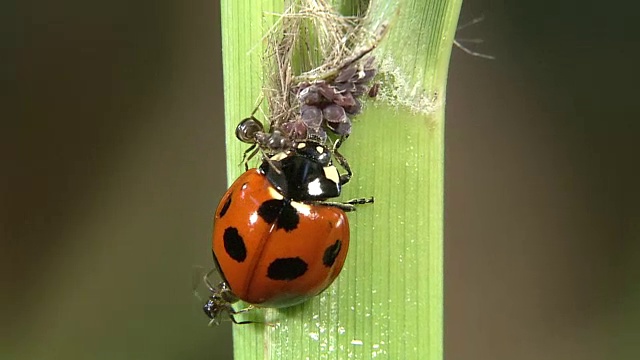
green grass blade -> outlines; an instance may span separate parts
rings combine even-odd
[[[363,206],[349,216],[352,224],[352,240],[346,265],[338,280],[323,294],[299,306],[280,310],[266,310],[263,315],[278,326],[252,325],[234,326],[235,359],[368,359],[377,357],[392,359],[442,359],[443,309],[443,215],[444,111],[447,69],[461,1],[425,0],[371,1],[370,3],[372,24],[390,20],[390,31],[375,54],[380,63],[381,92],[378,98],[367,101],[365,111],[354,120],[353,134],[342,149],[354,169],[354,180],[344,188],[343,199],[374,195],[377,203]],[[265,13],[283,13],[283,2],[274,1],[222,0],[223,50],[228,176],[231,181],[244,170],[239,165],[245,145],[235,140],[233,132],[238,121],[249,115],[261,93],[263,64],[259,63],[266,44],[261,38],[277,18]],[[354,8],[335,1],[341,9]]]

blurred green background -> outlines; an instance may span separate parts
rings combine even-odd
[[[218,1],[112,1],[20,2],[3,13],[2,30],[6,64],[2,73],[8,84],[9,115],[3,116],[3,158],[0,269],[1,359],[231,359],[230,324],[211,329],[191,293],[192,265],[211,266],[209,242],[212,215],[225,183]],[[498,57],[491,62],[453,50],[447,105],[445,352],[447,359],[633,359],[640,354],[640,182],[637,140],[640,134],[637,98],[640,29],[637,25],[638,5],[629,1],[609,8],[576,1],[512,1],[468,0],[463,8],[461,24],[483,14],[487,20],[460,32],[457,37],[486,40],[474,49]]]

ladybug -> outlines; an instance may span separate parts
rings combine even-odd
[[[345,211],[354,211],[356,204],[372,203],[374,198],[356,199],[346,202],[330,202],[326,200],[340,196],[341,186],[348,182],[351,176],[351,171],[341,175],[331,161],[332,152],[318,142],[308,140],[293,144],[291,148],[264,160],[259,168],[246,171],[230,187],[220,201],[215,214],[212,241],[212,252],[216,267],[223,280],[217,287],[208,283],[211,295],[204,307],[204,312],[217,324],[220,313],[226,312],[234,323],[247,323],[252,321],[237,322],[233,315],[251,308],[235,311],[231,305],[239,300],[260,307],[280,308],[292,306],[303,302],[325,290],[336,278],[344,265],[350,240],[349,223]]]

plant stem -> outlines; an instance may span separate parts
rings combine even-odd
[[[268,309],[261,313],[272,326],[262,324],[234,326],[235,359],[368,359],[376,357],[392,359],[443,359],[443,220],[444,108],[448,64],[461,0],[371,0],[369,17],[373,27],[387,20],[391,28],[374,54],[379,64],[381,89],[378,97],[367,101],[363,113],[355,118],[352,134],[341,149],[353,167],[354,177],[344,189],[342,199],[375,196],[376,204],[360,206],[357,212],[349,214],[352,237],[346,265],[336,282],[321,295],[301,305],[284,309]],[[280,1],[222,0],[222,25],[228,179],[232,181],[244,170],[239,164],[246,146],[234,138],[235,125],[250,114],[261,94],[263,66],[260,61],[266,45],[262,38],[278,18],[268,13],[282,13],[285,5]],[[338,9],[345,9],[344,1],[334,1]]]

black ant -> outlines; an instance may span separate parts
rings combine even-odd
[[[203,311],[211,320],[209,325],[219,325],[221,321],[221,314],[226,313],[234,324],[246,324],[257,323],[254,321],[240,321],[236,320],[235,315],[236,315],[248,312],[255,307],[251,306],[240,310],[235,310],[232,305],[240,300],[232,292],[225,281],[220,282],[216,287],[209,282],[209,276],[216,270],[211,270],[202,277],[210,293],[209,298],[203,307]]]
[[[252,115],[248,118],[242,120],[236,128],[235,136],[242,142],[252,145],[243,153],[243,162],[245,166],[245,170],[248,170],[248,161],[251,159],[260,151],[266,152],[267,157],[287,150],[293,147],[293,143],[281,130],[274,129],[270,132],[265,132],[263,124]]]
[[[277,168],[272,164],[270,157],[279,153],[285,153],[293,149],[296,142],[291,140],[288,136],[278,129],[274,129],[270,132],[265,132],[263,124],[252,115],[242,120],[236,128],[235,136],[242,142],[252,145],[243,153],[243,162],[245,166],[245,171],[248,170],[248,163],[259,151],[263,151],[263,158],[278,172]],[[344,168],[346,174],[341,175],[341,183],[345,183],[349,181],[352,176],[352,171],[347,160],[338,150],[348,136],[342,136],[334,142],[331,152],[336,161]]]

